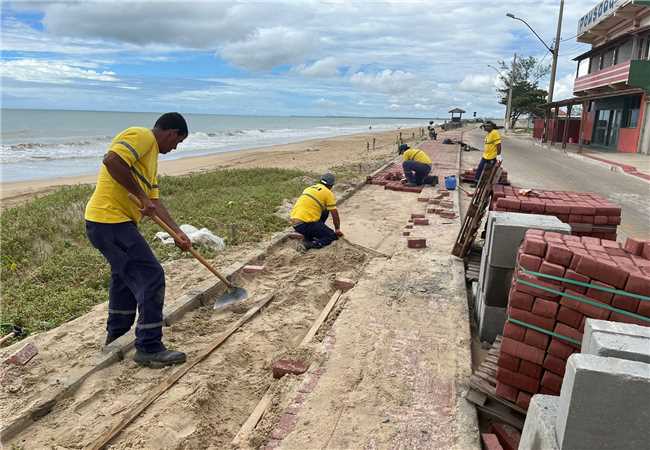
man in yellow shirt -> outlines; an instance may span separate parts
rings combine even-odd
[[[321,248],[330,244],[344,234],[340,230],[340,219],[336,205],[336,199],[331,189],[335,182],[334,174],[326,173],[321,178],[320,182],[305,189],[296,202],[290,214],[291,222],[296,232],[303,234],[305,249]],[[331,229],[325,223],[331,211],[335,231]]]
[[[491,166],[497,161],[502,162],[501,151],[502,150],[501,143],[501,137],[494,122],[488,121],[482,126],[487,133],[484,143],[484,152],[475,174],[475,180],[471,187],[477,187],[478,183],[486,165]]]
[[[175,244],[183,250],[187,250],[192,246],[189,238],[182,232],[160,200],[157,173],[158,155],[171,152],[188,136],[188,130],[186,120],[178,113],[166,113],[159,118],[152,129],[132,127],[121,132],[112,141],[99,172],[97,185],[86,207],[85,215],[87,235],[90,241],[103,255],[111,265],[106,345],[127,333],[135,321],[137,308],[138,318],[136,326],[136,353],[134,359],[138,364],[153,367],[159,367],[182,363],[187,359],[183,352],[167,350],[162,343],[163,309],[165,286],[164,272],[143,236],[138,232],[137,224],[143,216],[157,216],[178,233],[179,239]],[[129,198],[129,193],[138,198],[141,204],[141,209]]]
[[[430,174],[432,161],[425,152],[418,148],[410,149],[407,144],[402,144],[399,150],[403,157],[403,163],[402,165],[405,177],[407,181],[407,186],[420,186],[424,184],[424,179]]]

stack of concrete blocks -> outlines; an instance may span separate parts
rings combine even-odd
[[[650,434],[650,328],[637,325],[587,319],[581,347],[582,353],[573,354],[568,360],[560,396],[534,395],[531,401],[518,450],[642,450],[649,449]]]
[[[475,310],[479,333],[481,341],[493,342],[497,335],[501,334],[506,318],[506,309],[513,272],[516,266],[516,254],[527,230],[532,228],[542,230],[570,234],[571,230],[569,225],[561,222],[558,218],[551,216],[491,211],[488,216],[487,221],[485,243],[483,249],[477,289],[475,299]]]

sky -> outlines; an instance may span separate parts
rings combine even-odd
[[[513,54],[537,57],[550,64],[551,55],[522,22],[505,17],[508,11],[526,20],[551,47],[559,9],[559,0],[506,0],[491,2],[469,0],[381,1],[334,0],[324,1],[155,1],[87,0],[79,1],[2,1],[0,74],[2,78],[2,107],[23,108],[161,112],[171,110],[194,113],[257,115],[332,115],[388,117],[448,117],[447,111],[456,106],[484,117],[500,117],[504,111],[497,98],[498,72],[487,65],[497,66],[499,60],[511,61]],[[568,0],[565,7],[554,99],[570,98],[577,65],[572,59],[590,48],[575,41],[578,19],[598,2],[593,0]],[[539,80],[542,88],[547,89],[549,78]]]

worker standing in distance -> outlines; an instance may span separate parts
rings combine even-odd
[[[432,165],[431,167],[432,162],[428,155],[425,152],[418,148],[410,149],[407,144],[403,144],[399,147],[399,151],[403,158],[402,168],[407,182],[407,186],[420,186],[424,184],[424,181],[431,171]]]
[[[340,229],[340,219],[336,205],[336,199],[332,189],[336,179],[332,173],[326,173],[321,178],[319,182],[306,188],[297,200],[290,214],[291,222],[296,232],[300,233],[304,238],[303,243],[306,249],[325,247],[343,235]],[[334,231],[325,224],[331,212]]]
[[[475,180],[471,187],[477,187],[480,178],[486,166],[491,166],[498,162],[502,161],[501,151],[502,151],[501,137],[494,122],[488,121],[482,126],[487,133],[484,143],[484,151],[480,162],[476,170]]]
[[[183,250],[191,249],[191,241],[174,221],[160,199],[157,172],[159,154],[166,154],[174,150],[188,135],[187,123],[179,113],[166,113],[159,117],[152,129],[141,127],[127,128],[114,138],[100,168],[96,187],[86,207],[85,214],[87,236],[94,247],[99,250],[111,265],[106,345],[128,332],[138,316],[135,333],[136,337],[134,361],[141,365],[156,368],[186,362],[185,352],[167,350],[162,341],[163,309],[165,290],[164,271],[146,241],[137,229],[137,223],[145,216],[158,217],[173,229],[178,235],[177,246]],[[129,198],[130,193],[140,201],[140,208]]]

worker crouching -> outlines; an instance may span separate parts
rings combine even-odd
[[[418,148],[410,149],[407,144],[402,144],[399,149],[400,154],[403,156],[403,161],[402,165],[405,178],[407,182],[407,186],[421,186],[425,184],[425,179],[431,171],[432,165],[431,167],[432,162],[428,155],[425,152]]]
[[[300,233],[304,239],[303,243],[306,249],[325,247],[344,234],[340,231],[340,220],[337,208],[335,195],[331,190],[336,180],[333,174],[325,173],[319,182],[305,189],[296,202],[290,214],[291,222],[296,232]],[[325,224],[331,212],[334,230]]]

